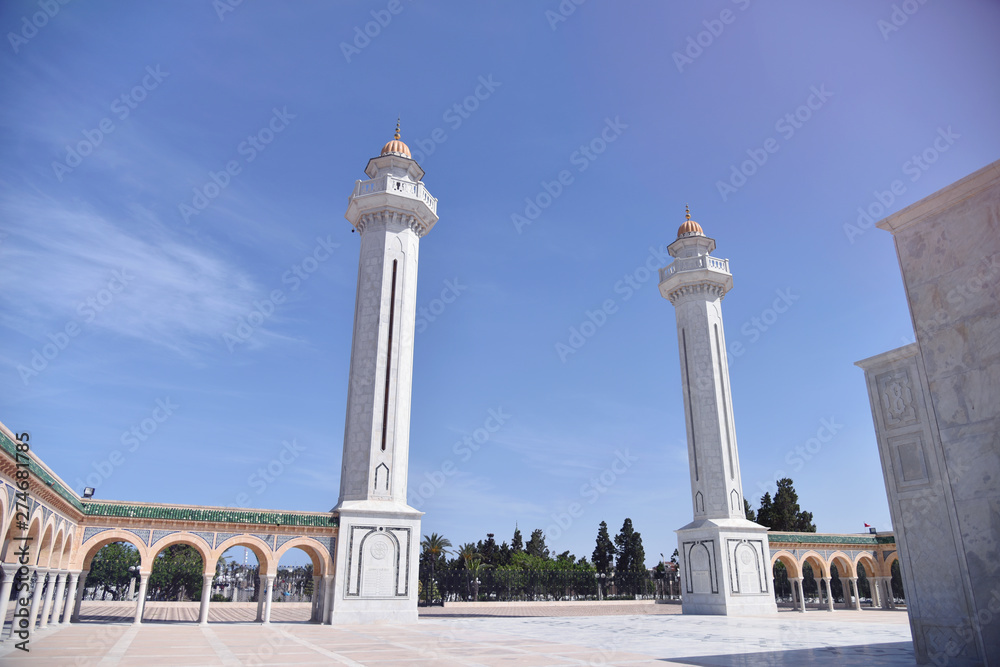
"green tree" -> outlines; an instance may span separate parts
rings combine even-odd
[[[203,578],[204,566],[200,554],[193,547],[183,544],[173,544],[163,549],[154,560],[150,576],[149,584],[157,593],[158,599],[183,601],[184,597],[193,600],[200,600]]]
[[[457,552],[457,562],[460,567],[466,569],[471,569],[470,565],[474,561],[479,561],[481,557],[474,544],[471,543],[467,543],[460,546]]]
[[[477,549],[482,559],[483,564],[489,566],[494,566],[498,564],[499,556],[499,549],[495,541],[493,533],[488,533],[486,541],[482,541],[477,545]]]
[[[744,505],[746,518],[750,521],[755,522],[757,521],[756,515],[750,504],[744,496]]]
[[[132,575],[127,568],[131,566],[138,566],[140,562],[139,552],[129,543],[112,543],[101,548],[92,560],[89,574],[86,582],[87,586],[102,586],[105,592],[111,594],[113,600],[120,600],[127,590]]]
[[[516,525],[511,544],[511,550],[513,554],[520,553],[524,550],[523,542],[521,533]]]
[[[775,531],[816,532],[816,526],[812,523],[813,513],[801,511],[798,501],[798,496],[794,489],[792,480],[788,477],[777,481],[777,490],[770,513],[770,524],[765,524]]]
[[[549,557],[549,551],[545,544],[544,532],[540,529],[535,529],[532,533],[530,538],[525,548],[527,554],[547,560]]]
[[[774,524],[773,513],[773,505],[770,493],[766,492],[761,498],[757,514],[756,522],[761,525],[773,528]]]
[[[626,518],[620,532],[614,539],[617,555],[616,570],[620,572],[646,572],[644,561],[645,557],[640,533],[634,530],[631,518]]]
[[[421,543],[421,560],[428,564],[433,575],[437,566],[442,564],[447,554],[447,550],[452,547],[451,542],[446,538],[436,533],[429,535],[425,535]]]
[[[595,548],[592,554],[591,560],[597,572],[607,573],[613,565],[615,553],[615,547],[609,535],[606,522],[602,521],[599,526],[599,530],[597,535]]]
[[[506,566],[510,565],[513,552],[507,542],[505,541],[500,546],[498,550],[498,566]]]

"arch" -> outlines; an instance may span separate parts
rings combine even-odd
[[[151,573],[153,564],[156,558],[166,547],[176,544],[184,544],[192,547],[198,552],[202,560],[205,574],[214,574],[214,563],[211,557],[211,549],[206,547],[207,543],[200,537],[189,532],[178,532],[162,538],[150,547],[148,562],[142,561],[142,573]],[[212,570],[207,569],[207,564],[211,559],[213,563]]]
[[[36,565],[39,567],[48,567],[49,559],[54,538],[55,532],[55,522],[54,515],[50,515],[49,519],[44,522],[41,534],[41,539],[33,542],[37,547],[37,554],[35,558]]]
[[[69,570],[69,565],[72,559],[75,540],[75,527],[71,524],[67,524],[67,536],[65,540],[60,560],[60,569]]]
[[[136,548],[140,556],[140,565],[145,573],[148,559],[147,548],[138,538],[135,534],[121,529],[110,529],[93,536],[78,549],[76,557],[69,560],[72,565],[71,570],[84,570],[89,571],[92,560],[99,550],[110,543],[125,542]]]
[[[256,536],[246,534],[232,537],[223,542],[211,552],[211,563],[205,561],[205,574],[214,574],[216,570],[218,559],[228,550],[235,547],[245,547],[251,550],[257,559],[260,575],[273,574],[277,566],[277,561],[271,548],[268,544]]]
[[[772,552],[771,561],[771,568],[773,573],[773,568],[776,562],[780,560],[784,566],[790,578],[802,577],[801,569],[793,554],[786,550],[781,550],[776,552]]]
[[[2,524],[3,532],[0,536],[1,541],[0,544],[0,561],[7,563],[16,561],[16,557],[12,558],[8,561],[8,550],[12,554],[16,549],[9,549],[13,543],[14,533],[14,513],[11,511]],[[7,495],[4,493],[1,495]]]
[[[893,552],[883,553],[883,565],[885,572],[885,576],[891,576],[891,572],[892,564],[899,560],[897,551],[891,551]]]
[[[814,578],[823,578],[831,576],[828,563],[821,555],[814,551],[810,550],[803,555],[799,561],[800,569],[804,570],[804,566],[808,562],[812,569]]]
[[[275,565],[279,564],[282,557],[292,548],[299,548],[309,555],[313,563],[313,572],[318,576],[328,576],[333,574],[333,561],[326,546],[309,537],[297,537],[285,543],[275,553]]]
[[[837,551],[830,555],[829,561],[830,565],[837,567],[838,577],[843,578],[854,578],[856,571],[850,558],[843,551]],[[832,576],[832,568],[831,566],[829,576]]]
[[[63,541],[65,537],[64,531],[64,527],[60,525],[53,540],[49,553],[47,562],[49,567],[53,569],[58,569],[60,564],[61,556],[63,548]]]
[[[879,568],[875,560],[871,554],[864,552],[857,554],[854,560],[854,570],[860,577],[859,565],[864,567],[866,578],[877,576],[881,576]]]
[[[31,516],[29,520],[29,527],[26,534],[29,539],[27,544],[39,544],[42,527],[42,516],[40,506]],[[4,562],[9,563],[18,562],[17,550],[8,548],[4,558]],[[9,527],[10,537],[13,538],[16,527],[16,511],[11,514],[11,521]],[[32,561],[26,564],[33,567],[37,561],[38,554],[38,550],[32,550],[33,557],[28,560]],[[8,544],[8,546],[13,545],[12,539]]]

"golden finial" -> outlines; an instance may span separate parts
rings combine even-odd
[[[689,207],[686,203],[685,210],[686,208],[686,220],[691,220],[690,209],[689,211]]]
[[[401,139],[400,138],[400,117],[397,117],[397,123],[394,138],[397,140]]]

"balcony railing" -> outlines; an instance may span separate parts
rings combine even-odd
[[[427,205],[430,210],[436,214],[437,199],[430,195],[421,181],[416,183],[394,177],[390,175],[386,175],[370,180],[357,182],[352,198],[387,192],[421,200]]]
[[[678,272],[688,271],[708,268],[709,269],[729,273],[728,259],[721,259],[705,255],[692,257],[679,258],[666,267],[660,269],[660,283],[670,276]]]

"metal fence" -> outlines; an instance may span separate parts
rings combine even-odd
[[[467,570],[444,570],[433,573],[422,572],[420,582],[420,604],[442,604],[448,601],[540,601],[668,598],[672,591],[668,581],[651,577],[648,573],[617,573],[599,578],[592,572],[549,570],[481,570],[477,576]]]

